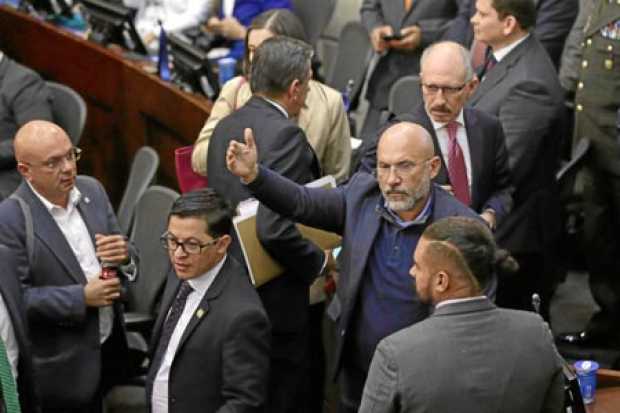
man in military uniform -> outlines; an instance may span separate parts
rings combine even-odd
[[[601,309],[592,319],[584,332],[562,335],[563,340],[575,343],[607,343],[620,342],[620,331],[617,327],[620,316],[620,144],[617,139],[616,118],[620,105],[620,0],[587,0],[593,4],[580,10],[588,16],[580,16],[577,21],[585,22],[583,27],[576,83],[575,108],[575,139],[589,138],[593,144],[586,158],[583,172],[585,220],[584,231],[591,292]]]

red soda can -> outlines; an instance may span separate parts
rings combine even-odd
[[[100,274],[100,279],[105,280],[115,278],[117,277],[117,267],[115,264],[103,262],[101,266],[102,266],[101,275]]]

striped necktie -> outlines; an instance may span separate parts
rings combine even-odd
[[[2,393],[6,410],[7,413],[21,413],[20,403],[19,402],[16,383],[11,370],[11,366],[8,359],[5,345],[2,339],[0,339],[0,378]]]

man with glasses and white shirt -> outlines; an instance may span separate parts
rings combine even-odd
[[[270,341],[270,324],[259,298],[245,270],[227,251],[231,241],[230,233],[234,211],[213,189],[209,188],[184,194],[174,202],[169,215],[167,231],[161,237],[163,247],[167,250],[174,271],[170,271],[162,299],[160,311],[153,330],[151,363],[146,386],[147,400],[151,413],[236,412],[263,412],[267,394]]]
[[[95,413],[100,411],[103,392],[121,376],[124,369],[127,346],[121,307],[119,301],[122,280],[136,276],[137,254],[122,235],[105,191],[99,182],[88,176],[77,176],[77,162],[81,151],[73,146],[65,132],[55,124],[45,121],[30,121],[17,132],[14,143],[17,168],[25,180],[12,196],[0,204],[0,244],[6,245],[15,257],[15,264],[5,269],[8,276],[20,279],[33,356],[35,374],[43,412],[72,412]],[[117,267],[117,277],[102,280],[102,265]]]
[[[491,229],[495,228],[510,211],[512,207],[512,191],[507,152],[503,130],[497,118],[478,110],[464,107],[466,101],[478,84],[470,62],[470,53],[462,46],[453,42],[440,42],[432,45],[423,52],[421,60],[421,80],[423,103],[412,109],[410,113],[400,115],[391,120],[388,125],[405,121],[417,123],[425,127],[432,137],[436,153],[440,154],[442,167],[433,181],[453,193],[455,197],[481,215]],[[368,149],[362,164],[364,170],[374,170],[376,157],[376,141]]]

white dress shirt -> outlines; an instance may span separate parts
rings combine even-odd
[[[37,192],[33,186],[28,183],[34,194],[39,198],[54,220],[60,229],[73,252],[87,280],[90,281],[99,277],[101,270],[101,265],[96,255],[95,248],[89,232],[77,206],[82,196],[80,191],[75,186],[71,191],[69,195],[69,200],[66,208],[53,204]],[[100,341],[102,343],[110,336],[113,325],[113,306],[99,307]],[[84,202],[88,202],[87,198]]]
[[[496,51],[493,51],[493,55],[498,63],[502,60],[514,49],[520,44],[526,40],[530,35],[528,33],[527,35],[516,41]]]
[[[1,293],[0,295],[0,336],[5,346],[8,359],[10,364],[13,376],[17,381],[18,372],[17,370],[19,354],[19,350],[14,330],[10,316]]]
[[[193,290],[188,296],[183,311],[175,328],[171,336],[169,343],[154,381],[151,401],[152,405],[152,413],[168,413],[168,396],[169,376],[171,367],[182,336],[191,319],[195,314],[208,289],[223,266],[226,259],[226,255],[215,266],[205,273],[188,281]],[[213,372],[213,374],[219,374],[219,372]]]
[[[472,193],[472,168],[470,150],[464,120],[463,109],[461,111],[455,120],[458,124],[457,133],[457,141],[460,147],[464,157],[470,194]],[[439,144],[442,156],[445,162],[446,167],[449,168],[449,139],[447,127],[447,123],[439,123],[434,121],[430,115],[428,115],[436,134]]]
[[[487,297],[483,295],[480,296],[470,297],[458,299],[454,299],[446,300],[440,302],[435,305],[435,309],[448,305],[458,303],[460,303],[485,300],[488,298]]]

